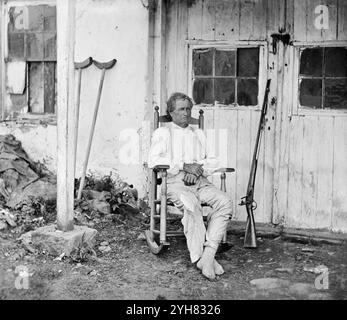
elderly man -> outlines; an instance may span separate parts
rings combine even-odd
[[[172,120],[168,126],[158,128],[153,134],[148,163],[150,168],[160,165],[169,165],[167,187],[168,200],[174,203],[176,207],[183,211],[182,222],[192,263],[197,262],[197,267],[202,270],[202,274],[209,279],[214,279],[216,275],[220,275],[224,273],[222,266],[215,260],[215,254],[226,230],[228,221],[232,215],[232,203],[230,198],[223,192],[210,183],[206,177],[214,173],[219,167],[219,162],[217,158],[209,156],[206,151],[206,138],[202,130],[196,129],[189,125],[193,103],[189,97],[182,93],[173,93],[167,103],[167,114]],[[207,216],[208,224],[207,232],[204,224],[201,203],[205,203],[212,207],[212,212]]]

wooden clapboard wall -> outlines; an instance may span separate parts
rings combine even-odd
[[[294,53],[292,47],[279,44],[277,55],[272,54],[271,33],[278,33],[280,29],[290,33],[292,41],[322,44],[326,41],[347,41],[347,1],[343,0],[194,0],[166,0],[165,39],[165,74],[166,82],[162,93],[164,101],[173,91],[181,91],[193,95],[189,90],[189,62],[188,43],[267,41],[267,51],[265,76],[272,79],[270,97],[276,98],[276,103],[269,106],[267,127],[261,149],[255,194],[258,205],[255,221],[281,223],[288,227],[313,228],[324,228],[347,231],[347,161],[347,133],[346,116],[333,114],[296,116],[290,114],[293,107],[293,75]],[[222,108],[210,107],[204,109],[206,129],[227,129],[228,141],[228,165],[236,168],[236,173],[227,177],[228,191],[234,201],[234,209],[237,219],[246,220],[245,208],[237,205],[246,190],[252,153],[260,111],[255,108]],[[319,4],[325,4],[329,7],[330,30],[318,30],[314,27],[315,7]],[[213,180],[219,187],[219,180],[214,178]]]
[[[334,112],[319,113],[314,111],[299,115],[291,115],[292,108],[296,108],[298,103],[293,97],[294,88],[293,84],[295,61],[295,50],[290,47],[284,53],[284,80],[282,92],[283,100],[277,119],[280,124],[276,133],[278,137],[278,147],[275,155],[274,198],[274,219],[278,222],[283,221],[286,226],[304,228],[322,228],[337,231],[347,232],[347,164],[345,160],[347,156],[347,114]],[[295,0],[287,2],[287,26],[295,43],[315,45],[334,44],[347,46],[347,1],[341,0]],[[314,25],[316,15],[315,8],[319,5],[327,5],[329,12],[329,29],[318,30]]]

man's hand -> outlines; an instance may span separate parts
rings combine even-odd
[[[183,168],[183,170],[187,173],[195,175],[197,178],[201,176],[203,173],[203,169],[201,164],[198,164],[194,163],[188,164],[184,163]]]
[[[189,173],[185,173],[185,175],[183,179],[184,183],[188,186],[193,185],[196,183],[197,179],[197,177],[193,174]]]

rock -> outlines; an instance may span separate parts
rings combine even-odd
[[[104,241],[99,244],[102,246],[107,246],[110,244],[106,241]]]
[[[137,240],[146,240],[146,238],[144,234],[145,233],[140,233],[137,238]]]
[[[105,201],[103,201],[96,199],[92,199],[94,200],[90,200],[89,203],[92,209],[93,209],[99,212],[99,213],[106,214],[110,214],[111,212],[110,204]]]
[[[111,251],[111,247],[109,246],[99,246],[98,250],[99,248],[99,252],[100,251],[104,253]]]
[[[55,256],[60,256],[63,252],[68,257],[74,250],[83,245],[86,245],[92,248],[94,244],[97,231],[84,226],[79,226],[75,225],[73,230],[71,231],[62,232],[56,228],[56,225],[50,225],[40,228],[39,228],[32,232],[31,236],[33,247],[34,247],[40,250],[44,250],[51,254]]]
[[[0,220],[0,230],[6,230],[8,227],[7,223],[3,221]]]
[[[91,276],[96,276],[97,275],[97,271],[96,270],[92,270],[89,274]]]
[[[85,198],[90,199],[88,200],[94,199],[102,201],[106,201],[106,200],[110,199],[111,195],[111,193],[107,191],[103,191],[89,190],[83,190],[82,193]]]
[[[9,211],[5,209],[1,209],[0,212],[0,219],[4,220],[8,225],[12,227],[16,227],[17,225],[14,220],[15,220],[15,216],[9,212]]]
[[[286,272],[292,274],[293,274],[294,270],[293,268],[276,268],[275,270],[279,272]]]
[[[307,247],[304,247],[304,249],[303,247],[301,251],[303,252],[307,252],[312,253],[316,250],[315,249]]]
[[[52,202],[56,201],[57,194],[56,185],[50,182],[42,180],[37,181],[32,183],[23,189],[21,186],[18,186],[11,194],[9,199],[6,204],[8,207],[13,208],[17,207],[21,203],[29,200],[30,197],[37,198],[39,197],[48,202]]]
[[[290,281],[277,278],[262,278],[258,279],[255,279],[250,281],[251,285],[254,285],[257,289],[264,290],[268,290],[286,287],[290,284]]]

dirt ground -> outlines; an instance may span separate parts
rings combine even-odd
[[[65,257],[60,261],[51,256],[44,254],[36,255],[26,251],[17,240],[19,234],[14,230],[0,231],[0,299],[108,299],[176,299],[180,300],[255,299],[347,299],[347,245],[319,245],[285,242],[279,238],[271,239],[259,239],[259,246],[257,250],[244,249],[242,239],[238,236],[228,234],[228,240],[234,245],[229,251],[217,254],[217,259],[223,266],[226,272],[214,281],[206,280],[190,261],[184,238],[173,238],[169,250],[158,257],[151,254],[141,234],[145,228],[143,224],[117,220],[109,217],[100,220],[94,227],[98,232],[96,243],[97,258],[80,262]],[[315,285],[315,279],[323,274],[306,271],[321,265],[328,267],[328,280],[321,287]],[[27,289],[18,287],[18,266],[28,267],[29,280]],[[110,252],[102,252],[98,250],[99,244],[105,241],[109,242]],[[253,279],[271,278],[256,281],[258,285],[250,284]]]

